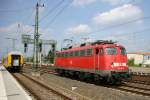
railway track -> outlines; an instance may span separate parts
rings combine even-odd
[[[150,85],[150,83],[149,82],[141,81],[137,80],[139,81],[135,80],[125,80],[122,82],[127,82],[132,83],[145,85]]]
[[[150,98],[150,88],[147,88],[147,86],[150,87],[150,83],[148,82],[141,81],[137,80],[139,81],[135,80],[124,80],[122,85],[120,86],[105,85],[100,85],[102,86],[113,89],[122,91],[132,93],[141,95],[145,96],[149,96]],[[55,72],[52,71],[48,68],[46,68],[41,72],[46,73],[54,74]],[[140,84],[140,86],[137,85]],[[93,85],[93,82],[92,83]]]
[[[124,83],[124,84],[118,87],[116,87],[116,89],[127,92],[129,92],[142,95],[145,96],[149,96],[150,98],[150,88],[146,88],[146,85],[145,87],[143,86],[139,86],[136,84],[132,85],[129,83]],[[150,87],[150,86],[149,85],[149,87]]]
[[[53,89],[43,84],[36,80],[35,80],[28,76],[23,74],[18,73],[14,73],[12,74],[19,82],[19,83],[23,85],[23,87],[24,87],[33,95],[36,100],[52,100],[50,99],[55,100],[72,100],[71,98],[57,91],[56,91]]]

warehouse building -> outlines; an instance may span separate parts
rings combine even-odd
[[[140,65],[146,67],[146,66],[150,67],[150,52],[131,52],[127,54],[128,59],[134,59],[134,64],[136,65]]]

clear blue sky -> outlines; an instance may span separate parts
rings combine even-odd
[[[125,46],[128,52],[137,51],[150,51],[150,33],[149,35],[150,29],[150,14],[149,12],[150,8],[149,3],[150,5],[150,0],[0,0],[0,43],[1,41],[0,50],[0,56],[4,55],[7,51],[11,51],[12,41],[4,38],[8,37],[17,38],[16,45],[16,49],[23,52],[23,44],[21,44],[21,34],[25,34],[25,33],[33,35],[34,29],[33,27],[34,23],[35,9],[35,5],[37,1],[43,4],[44,2],[45,7],[40,9],[40,24],[39,22],[40,28],[41,38],[46,39],[54,39],[58,41],[57,49],[59,50],[61,45],[61,41],[66,38],[72,38],[74,41],[74,43],[79,43],[84,41],[83,38],[89,38],[85,41],[91,41],[105,39],[112,39]],[[45,50],[47,52],[49,48],[46,47]],[[32,48],[28,51],[32,52]],[[18,28],[18,24],[21,26]],[[28,53],[30,56],[32,53]],[[28,46],[31,48],[33,46]]]

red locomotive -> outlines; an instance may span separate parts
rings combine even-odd
[[[110,41],[99,40],[88,45],[80,45],[79,47],[69,48],[65,50],[59,51],[61,52],[56,52],[55,64],[53,65],[57,68],[55,68],[58,73],[63,74],[75,75],[79,77],[79,78],[90,77],[96,80],[102,80],[102,81],[114,83],[115,82],[121,82],[121,79],[125,78],[129,76],[129,70],[127,64],[127,57],[125,48],[122,46],[117,44],[117,43]]]

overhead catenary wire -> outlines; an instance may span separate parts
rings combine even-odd
[[[45,26],[45,28],[47,28],[49,24],[50,26],[60,14],[64,12],[63,11],[73,2],[73,0],[71,1],[64,6],[63,6],[61,10],[57,13],[56,14]]]
[[[53,8],[49,10],[47,14],[40,19],[39,22],[40,22],[46,18],[47,16],[48,18],[48,15],[55,11],[64,1],[65,0],[61,0],[60,2],[56,4]]]
[[[44,17],[46,17],[55,10],[65,1],[63,0],[61,0],[59,3],[50,10],[49,9],[49,13],[48,13],[44,16],[41,18],[39,22],[43,20]],[[32,29],[31,29],[26,32],[29,33],[34,30]],[[64,10],[63,8],[62,10]]]

